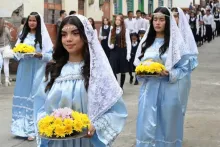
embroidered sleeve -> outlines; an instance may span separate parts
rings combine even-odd
[[[101,134],[102,136],[105,141],[104,143],[108,146],[112,146],[111,145],[116,138],[118,136],[119,132],[115,130],[114,129],[111,125],[110,118],[107,116],[103,116],[105,117],[102,117],[96,121],[94,125],[96,129],[96,131],[98,131],[100,136]]]
[[[111,146],[114,141],[119,134],[122,130],[125,124],[125,123],[127,116],[127,111],[124,103],[122,99],[122,97],[114,106],[104,114],[97,119],[97,120],[93,122],[93,124],[96,130],[96,134],[99,141],[96,140],[95,143],[93,139],[92,138],[94,145],[99,146],[101,147],[100,143],[97,142],[101,142],[101,144],[103,144],[108,147]]]

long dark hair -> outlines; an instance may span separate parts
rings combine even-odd
[[[5,29],[5,25],[4,27],[5,23],[3,18],[0,18],[0,36],[2,36]]]
[[[94,19],[90,17],[90,18],[87,19],[92,21],[92,24],[91,24],[94,30],[97,29],[95,27],[95,23]]]
[[[176,12],[178,15],[179,18],[179,13],[177,8],[175,7],[174,6],[171,10],[172,12]]]
[[[84,31],[84,27],[80,20],[75,16],[69,16],[71,17],[66,17],[61,23],[57,38],[55,48],[54,47],[53,60],[56,62],[51,62],[47,64],[46,69],[45,76],[47,82],[49,79],[49,74],[50,76],[50,80],[46,87],[45,92],[50,90],[56,78],[59,76],[64,65],[68,62],[69,58],[69,54],[65,48],[63,46],[62,41],[62,37],[61,32],[63,27],[67,24],[75,25],[78,28],[80,36],[84,42],[83,53],[84,62],[84,66],[82,68],[82,74],[84,78],[84,82],[86,89],[87,90],[88,90],[90,74],[90,56],[88,43],[87,38]]]
[[[110,20],[106,17],[105,16],[102,20],[102,28],[104,28],[104,24],[105,26],[104,22],[105,18],[108,22],[108,26],[111,26],[111,24]]]
[[[29,17],[32,15],[34,15],[37,21],[37,24],[35,36],[35,46],[34,44],[35,48],[38,42],[39,43],[41,50],[42,48],[42,42],[41,27],[41,19],[38,13],[36,12],[31,12],[27,19],[27,20],[24,25],[22,32],[22,33],[19,37],[21,41],[19,42],[23,43],[26,37],[31,30],[29,26]]]
[[[137,37],[137,42],[139,43],[140,42],[138,33],[134,32],[135,33],[131,33],[130,36],[130,40],[132,41],[132,37],[135,36]],[[132,43],[133,42],[131,42],[131,43]]]
[[[165,18],[166,24],[165,22],[165,27],[164,34],[165,32],[164,40],[164,44],[160,47],[159,51],[160,53],[160,57],[164,54],[169,46],[170,36],[170,17],[169,19],[170,14],[169,10],[167,8],[163,7],[158,7],[154,12],[154,13],[158,13],[159,12],[166,15]],[[154,43],[156,36],[156,32],[154,28],[153,24],[154,14],[150,22],[150,26],[148,35],[146,40],[143,42],[142,47],[141,56],[138,58],[141,59],[144,55],[145,51]]]
[[[121,42],[120,47],[122,48],[126,47],[126,37],[125,39],[126,35],[126,30],[124,22],[124,20],[123,16],[119,15],[118,15],[115,17],[115,21],[117,17],[120,17],[121,23],[121,29],[120,44]],[[114,44],[115,44],[116,41],[119,41],[117,40],[116,39],[116,29],[117,25],[116,27],[116,22],[114,22],[113,29],[111,31],[111,43]]]

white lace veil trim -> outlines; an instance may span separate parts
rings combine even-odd
[[[46,53],[52,50],[53,46],[53,44],[50,37],[45,24],[44,21],[43,17],[37,12],[40,17],[41,21],[41,28],[42,42],[42,53]],[[17,43],[16,44],[20,43],[20,38]]]
[[[112,69],[100,43],[95,32],[92,27],[87,18],[81,15],[72,15],[67,17],[75,16],[79,18],[82,23],[83,24],[85,33],[88,41],[90,54],[90,77],[88,91],[88,114],[92,122],[93,122],[106,112],[121,98],[123,93],[113,73]]]
[[[165,64],[165,66],[168,71],[172,69],[176,63],[180,60],[183,55],[187,54],[186,46],[185,45],[182,36],[174,18],[170,10],[166,7],[165,7],[170,13],[170,38],[169,47],[167,51],[167,58]],[[136,53],[135,62],[134,60],[134,65],[136,65],[136,66],[140,64],[140,62],[139,58],[141,54],[142,46],[143,42],[146,40],[148,35],[149,29],[148,29],[142,39],[139,45],[138,49]]]
[[[149,30],[151,26],[149,27],[148,28],[144,35],[140,41],[139,46],[138,44],[138,48],[136,52],[135,59],[133,64],[136,66],[138,66],[139,65],[141,61],[140,62],[139,58],[141,55],[141,54],[143,43],[147,38]]]
[[[42,53],[46,53],[52,50],[53,46],[53,44],[50,37],[45,24],[44,21],[43,16],[42,18],[41,14],[38,13],[41,19],[41,28],[42,42]]]
[[[179,15],[179,22],[178,26],[182,35],[183,38],[188,51],[187,52],[192,55],[196,55],[198,54],[198,50],[196,42],[191,29],[188,22],[186,17],[182,9],[178,7],[177,7]]]

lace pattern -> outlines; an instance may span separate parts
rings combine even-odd
[[[68,74],[70,75],[62,76],[58,77],[55,81],[54,83],[59,83],[64,81],[77,80],[83,80],[83,76],[80,74]]]
[[[107,146],[111,146],[113,142],[116,138],[118,136],[118,132],[114,130],[115,129],[111,126],[109,117],[107,116],[103,117],[100,117],[94,124],[94,125],[96,129],[96,130],[101,131],[105,134],[104,136],[107,142],[108,142]]]
[[[193,55],[198,54],[198,50],[193,34],[190,27],[187,19],[182,9],[178,7],[177,10],[178,8],[179,18],[179,23],[178,25],[183,38],[186,46],[187,46],[187,48],[184,54],[191,54]]]
[[[182,55],[185,49],[185,47],[183,39],[181,34],[178,28],[175,20],[171,12],[170,13],[170,39],[168,51],[167,57],[165,65],[167,70],[169,70],[170,71],[174,66],[181,58],[181,53]]]
[[[13,98],[16,99],[22,99],[28,101],[34,102],[33,98],[31,97],[27,97],[15,96],[14,94]]]
[[[151,141],[141,141],[137,139],[136,142],[137,140],[137,144],[147,144],[154,145],[155,147],[156,142],[161,142],[165,144],[175,144],[177,142],[181,142],[182,144],[182,140],[178,139],[174,141],[170,142],[170,141],[161,140]]]
[[[88,114],[92,122],[93,122],[97,119],[112,107],[121,97],[123,92],[122,91],[112,71],[111,67],[107,58],[104,52],[92,27],[87,18],[81,15],[73,15],[78,17],[84,26],[85,33],[87,37],[89,46],[90,56],[90,76],[88,92]]]

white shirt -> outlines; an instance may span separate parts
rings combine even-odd
[[[121,31],[121,27],[116,27],[116,34],[119,34]]]
[[[204,24],[207,25],[212,25],[212,24],[214,20],[213,16],[211,14],[209,15],[210,16],[206,15],[203,17],[204,21]]]
[[[137,41],[133,43],[132,42],[132,47],[136,47],[138,43]]]
[[[135,28],[137,32],[141,29],[144,28],[145,28],[145,23],[144,19],[140,17],[141,18],[136,18],[135,21],[136,19],[136,23]]]
[[[107,38],[107,36],[102,36],[102,27],[100,27],[99,35],[99,39],[102,40]],[[109,26],[108,25],[104,25],[104,29],[108,29]],[[110,26],[110,31],[112,28],[112,26]]]
[[[134,31],[135,31],[135,22],[136,22],[134,18],[131,19],[127,18],[126,18],[124,22],[125,22],[125,26],[127,30],[128,29],[130,32],[130,33]]]
[[[143,19],[144,23],[144,29],[147,30],[149,28],[150,24],[149,20],[145,19]]]

